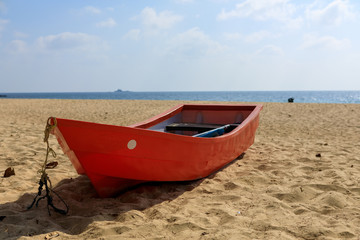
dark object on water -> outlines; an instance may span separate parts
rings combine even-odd
[[[118,93],[130,92],[131,91],[127,90],[118,89],[113,92]]]
[[[6,98],[8,96],[6,95],[0,95],[1,98]]]
[[[315,157],[317,157],[321,158],[321,154],[319,153],[315,155],[317,156]]]
[[[293,103],[294,101],[294,97],[293,99],[292,97],[288,99],[289,104],[290,103]]]
[[[14,168],[9,167],[9,168],[6,169],[4,173],[4,178],[11,177],[9,176],[15,175],[15,173]]]

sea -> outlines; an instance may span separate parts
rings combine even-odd
[[[48,93],[44,92],[34,93],[0,93],[0,98],[41,99],[120,99],[143,100],[175,100],[204,101],[237,102],[287,102],[291,97],[297,103],[347,103],[360,104],[360,91],[193,91],[145,92],[121,91],[116,91],[114,92],[58,92]]]

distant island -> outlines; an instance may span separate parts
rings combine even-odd
[[[127,90],[118,89],[113,92],[131,92]]]
[[[8,95],[4,95],[0,94],[1,99],[2,98],[6,98],[7,96]]]

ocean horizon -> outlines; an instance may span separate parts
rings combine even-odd
[[[235,102],[288,102],[288,98],[293,98],[294,102],[301,103],[351,103],[360,104],[360,91],[356,90],[352,91],[165,91],[149,92],[127,91],[99,92],[52,92],[10,93],[0,93],[1,98],[36,99],[103,99],[144,100],[169,100],[204,101]]]

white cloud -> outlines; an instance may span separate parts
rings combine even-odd
[[[340,50],[348,48],[351,44],[350,40],[346,39],[338,39],[332,36],[324,36],[320,37],[313,34],[306,34],[303,39],[302,45],[298,48],[303,49],[312,49],[316,48],[325,49]]]
[[[255,54],[258,55],[265,55],[276,56],[283,55],[283,51],[282,48],[274,45],[267,45],[261,48],[262,49],[257,50]]]
[[[40,49],[47,50],[76,50],[91,51],[96,50],[105,46],[104,42],[101,41],[98,37],[91,35],[83,33],[77,33],[65,32],[55,35],[50,35],[38,38],[37,41],[37,45]]]
[[[193,28],[183,33],[179,34],[173,39],[170,42],[167,52],[176,56],[181,55],[179,56],[194,57],[194,58],[198,57],[210,55],[214,55],[223,51],[227,48],[226,47],[213,40],[208,36],[202,32],[199,28]]]
[[[0,33],[3,29],[4,31],[5,26],[11,21],[4,19],[0,19]]]
[[[99,22],[95,25],[98,27],[104,27],[111,28],[115,26],[117,25],[115,24],[117,24],[115,20],[111,18],[108,18],[107,20]]]
[[[308,19],[317,23],[323,24],[325,25],[336,26],[340,25],[343,21],[354,19],[355,15],[353,11],[353,7],[349,4],[349,1],[345,0],[334,0],[326,6],[320,9],[317,3],[316,5],[317,1],[309,7],[306,11],[306,15]],[[317,9],[313,9],[316,8],[317,6]]]
[[[17,38],[27,38],[28,36],[28,34],[22,32],[16,31],[14,33],[14,37]]]
[[[303,23],[304,21],[302,17],[298,17],[296,18],[288,19],[285,23],[287,28],[290,29],[300,29],[303,25]]]
[[[194,2],[194,0],[175,0],[176,3],[185,4]]]
[[[0,13],[6,13],[7,12],[7,8],[5,4],[4,5],[3,1],[0,1]]]
[[[16,54],[17,53],[23,53],[27,51],[28,50],[27,43],[25,41],[19,40],[14,40],[12,41],[11,41],[7,48],[7,50],[8,52]]]
[[[235,17],[242,18],[249,17],[253,18],[257,20],[264,20],[273,19],[282,21],[286,21],[290,19],[296,9],[295,5],[289,3],[289,0],[246,0],[241,3],[237,4],[234,10],[226,11],[224,10],[216,17],[220,20],[224,20]]]
[[[255,32],[248,35],[244,35],[240,33],[225,33],[224,36],[227,40],[241,40],[247,43],[257,43],[265,39],[270,39],[279,37],[279,36],[267,31],[263,30],[261,31]]]
[[[179,15],[173,14],[173,13],[169,11],[165,11],[158,13],[152,8],[148,7],[147,7],[142,10],[140,17],[144,26],[151,28],[160,29],[168,29],[175,25],[177,23],[181,21],[182,21],[183,17]]]
[[[129,39],[137,41],[140,39],[140,35],[141,31],[138,29],[134,29],[130,30],[128,33],[127,32],[124,36],[125,39]]]
[[[226,40],[231,40],[229,41],[237,40],[241,40],[243,39],[243,35],[240,33],[224,33],[224,36]]]
[[[255,32],[251,34],[246,36],[245,39],[246,42],[253,43],[259,42],[264,39],[267,38],[269,38],[273,36],[270,32],[266,31],[258,31],[260,32]]]
[[[99,9],[95,7],[91,6],[86,6],[85,8],[84,6],[84,11],[88,13],[95,14],[100,14],[102,11]]]

